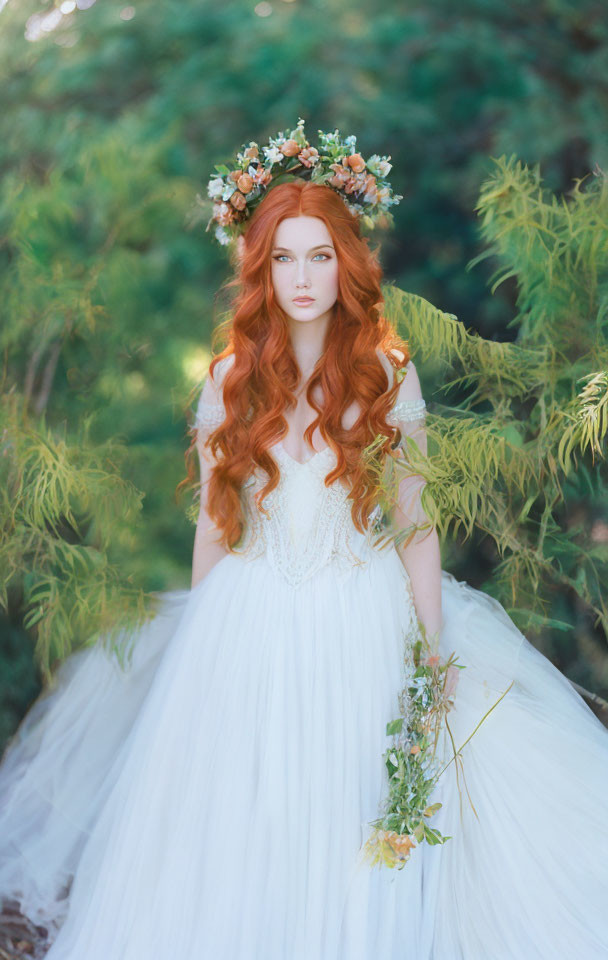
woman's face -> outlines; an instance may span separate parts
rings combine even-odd
[[[320,218],[303,215],[282,220],[275,231],[271,253],[271,275],[276,301],[293,322],[306,323],[322,319],[329,320],[338,295],[338,264],[336,252],[326,225]],[[296,302],[301,297],[309,298],[307,302]]]

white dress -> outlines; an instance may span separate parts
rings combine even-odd
[[[360,851],[386,794],[386,723],[398,717],[405,647],[416,634],[412,586],[394,546],[380,551],[353,526],[345,488],[323,484],[335,456],[329,447],[300,464],[278,443],[273,448],[281,473],[280,485],[265,502],[270,516],[256,519],[251,498],[261,478],[253,474],[243,494],[250,518],[241,552],[223,557],[193,589],[158,594],[158,615],[131,638],[134,655],[127,671],[100,645],[77,651],[62,664],[52,688],[31,707],[0,764],[0,894],[18,900],[24,914],[49,929],[49,960],[490,960],[604,960],[608,955],[608,732],[560,672],[523,637],[499,603],[443,571],[441,653],[455,652],[463,665],[450,721],[458,746],[514,679],[514,685],[462,751],[467,786],[478,816],[460,796],[453,763],[440,780],[434,798],[444,804],[432,824],[453,838],[439,846],[418,845],[401,871],[369,866]],[[424,401],[398,401],[390,417],[404,429],[422,416]],[[210,407],[200,399],[198,429],[207,431],[223,419],[222,405]]]

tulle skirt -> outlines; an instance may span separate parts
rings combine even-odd
[[[49,960],[405,960],[599,960],[608,956],[608,816],[608,733],[563,675],[523,637],[497,602],[443,571],[441,653],[455,652],[463,665],[449,722],[458,747],[505,690],[515,682],[462,751],[466,788],[454,763],[442,775],[433,798],[443,804],[432,823],[452,838],[441,846],[418,845],[402,870],[369,865],[361,850],[388,790],[383,753],[389,744],[385,724],[398,717],[406,638],[411,637],[413,610],[409,580],[394,549],[381,552],[347,579],[336,577],[330,565],[296,588],[286,585],[261,556],[250,562],[226,555],[193,590],[158,594],[158,614],[130,639],[133,655],[125,670],[101,644],[78,651],[63,663],[51,688],[31,707],[0,764],[0,895],[17,899],[24,914],[49,931]]]

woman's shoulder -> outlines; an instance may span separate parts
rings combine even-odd
[[[233,353],[219,360],[213,370],[208,372],[204,380],[203,387],[199,399],[199,409],[203,406],[218,406],[223,405],[222,387],[226,374],[233,364],[235,358]]]
[[[232,353],[220,359],[212,371],[209,371],[208,380],[211,380],[216,390],[220,390],[224,380],[229,370],[233,365],[235,361],[235,354]]]
[[[220,359],[212,371],[209,371],[205,377],[202,389],[199,396],[195,414],[195,422],[199,429],[204,428],[208,430],[217,427],[224,421],[225,411],[223,400],[223,382],[228,371],[234,362],[234,353]]]
[[[389,381],[389,387],[393,385],[395,377],[395,367],[400,368],[402,367],[405,356],[401,350],[394,348],[389,349],[388,353],[384,351],[381,347],[377,347],[377,354],[387,374]],[[417,379],[417,374],[414,362],[410,359],[405,367],[406,370],[411,379]],[[394,358],[391,360],[389,354]]]
[[[222,382],[228,371],[233,365],[235,361],[235,353],[230,353],[218,361],[214,369],[213,376],[216,381]]]
[[[399,425],[424,418],[426,411],[426,404],[422,395],[420,382],[414,362],[410,359],[403,368],[403,363],[405,356],[401,350],[390,349],[393,359],[379,349],[379,355],[389,379],[389,385],[392,386],[397,375],[395,369],[404,369],[405,373],[402,378],[392,407],[388,414],[387,422]]]

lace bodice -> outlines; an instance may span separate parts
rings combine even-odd
[[[258,510],[254,496],[267,482],[267,474],[257,466],[241,491],[245,521],[244,534],[234,550],[248,560],[264,554],[274,570],[295,587],[329,564],[333,565],[339,576],[347,577],[355,566],[366,564],[376,548],[373,543],[381,529],[381,512],[378,506],[369,516],[370,526],[366,533],[360,533],[353,524],[351,513],[352,502],[344,485],[338,481],[326,487],[324,483],[326,476],[336,465],[336,454],[327,446],[302,463],[294,459],[279,441],[270,448],[280,470],[279,484],[263,501],[267,517]],[[402,401],[398,399],[386,420],[406,433],[408,425],[419,423],[424,420],[426,405],[422,398]],[[200,437],[206,437],[223,422],[225,415],[224,403],[206,403],[201,394],[194,422]]]

